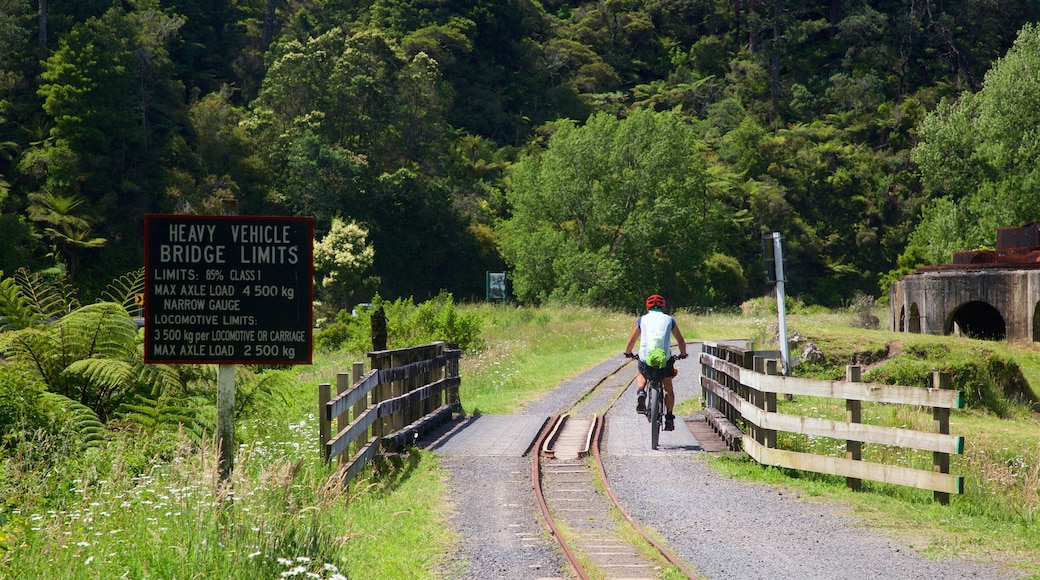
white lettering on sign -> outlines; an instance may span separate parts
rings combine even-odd
[[[224,245],[206,245],[162,244],[159,247],[159,261],[165,263],[195,263],[202,262],[212,264],[221,264],[226,262]]]
[[[182,223],[169,216],[151,216],[147,230],[155,237],[147,244],[148,288],[141,301],[147,318],[146,359],[155,362],[228,361],[236,363],[252,360],[292,363],[301,352],[308,361],[310,347],[309,268],[296,272],[300,266],[310,267],[313,227],[304,220],[291,220],[222,218],[208,221],[185,217]]]
[[[210,224],[194,224],[180,223],[180,224],[169,224],[169,241],[182,243],[205,242],[213,243],[216,225]]]
[[[300,260],[297,246],[240,246],[240,260],[242,264],[296,264]]]
[[[285,245],[290,243],[289,239],[290,235],[291,226],[287,225],[232,225],[231,228],[233,241],[241,243],[264,244],[276,244]]]

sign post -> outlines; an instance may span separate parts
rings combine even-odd
[[[782,245],[783,237],[778,231],[768,234],[762,234],[766,278],[767,282],[775,282],[778,313],[779,341],[780,345],[782,368],[781,374],[788,376],[791,371],[785,312],[785,293],[784,284],[786,280],[784,269],[784,261]]]
[[[311,364],[312,356],[313,219],[304,217],[161,215],[145,216],[145,362],[152,364],[218,364],[217,429],[220,448],[220,475],[225,481],[233,467],[234,447],[233,437],[234,377],[236,364]]]

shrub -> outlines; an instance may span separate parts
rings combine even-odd
[[[865,380],[878,383],[925,387],[931,387],[931,376],[933,371],[950,372],[952,387],[964,393],[966,407],[984,410],[1003,418],[1009,417],[1015,405],[1036,407],[1037,402],[1017,363],[991,353],[979,351],[965,357],[953,359],[948,358],[948,347],[941,345],[913,345],[907,347],[903,354],[869,373]]]
[[[44,389],[41,380],[12,366],[0,366],[0,448],[10,446],[14,439],[22,437],[26,433],[44,426],[46,417],[42,395]]]
[[[394,349],[441,341],[467,351],[479,350],[483,345],[482,333],[485,321],[477,311],[463,311],[457,308],[450,293],[443,293],[437,297],[416,306],[411,298],[385,302],[377,295],[371,303],[383,308],[386,317],[388,341],[387,348]],[[341,309],[332,323],[316,333],[314,340],[315,347],[326,352],[340,349],[350,352],[365,352],[371,350],[371,321],[372,311],[362,310],[352,313]]]
[[[880,318],[874,313],[877,303],[873,297],[857,292],[849,308],[853,318],[851,323],[853,327],[877,330],[880,326]]]

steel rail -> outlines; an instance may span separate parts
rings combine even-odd
[[[634,520],[622,506],[610,486],[609,481],[600,453],[600,442],[602,434],[602,418],[598,418],[594,427],[596,432],[593,437],[592,454],[601,477],[605,493],[617,510],[641,537],[657,550],[659,554],[691,580],[698,578],[693,572],[688,569],[682,561],[667,548],[658,542],[638,523]]]
[[[560,547],[572,568],[576,576],[582,580],[590,580],[590,577],[578,558],[559,530],[544,498],[541,482],[541,453],[536,453],[532,463],[532,480],[537,502],[552,536]],[[540,449],[550,434],[555,432],[564,415],[557,415],[552,422],[552,426],[542,430],[536,442],[535,449]]]
[[[591,443],[590,451],[602,480],[605,495],[622,516],[642,538],[646,541],[668,562],[691,580],[698,578],[683,562],[666,547],[652,537],[623,507],[610,486],[600,450],[605,413],[615,406],[628,386],[626,385],[611,401],[603,412],[595,415],[588,439]],[[541,463],[543,456],[552,457],[552,451],[536,452],[532,462],[532,481],[538,505],[552,536],[560,547],[577,577],[583,580],[589,580],[589,575],[573,550],[562,536],[544,498],[541,481]],[[540,433],[532,448],[543,451],[543,447],[558,432],[569,413],[569,410],[556,416]],[[604,379],[583,395],[582,399],[603,384]],[[627,363],[614,372],[619,372]]]

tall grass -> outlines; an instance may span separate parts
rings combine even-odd
[[[4,528],[7,542],[0,574],[9,578],[115,578],[276,577],[290,569],[315,573],[324,578],[341,577],[341,522],[346,520],[347,497],[322,468],[310,468],[283,456],[254,470],[247,451],[239,454],[239,464],[230,486],[218,483],[212,447],[197,450],[185,441],[174,458],[137,474],[121,458],[135,455],[128,441],[114,442],[93,458],[100,470],[82,469],[79,478],[67,481],[70,496],[46,509],[32,510],[32,502],[12,509]]]
[[[515,412],[525,404],[554,388],[562,381],[614,355],[622,352],[635,319],[631,316],[615,312],[570,306],[558,306],[535,309],[504,306],[472,306],[485,321],[485,339],[490,348],[465,355],[460,364],[463,378],[460,394],[464,410],[469,414],[502,414]]]
[[[192,578],[371,578],[430,577],[450,548],[451,536],[445,533],[443,481],[432,454],[416,453],[405,463],[372,474],[345,490],[334,468],[321,462],[317,437],[317,382],[334,381],[334,375],[301,384],[285,395],[282,405],[258,417],[241,418],[235,436],[241,440],[230,485],[218,482],[215,449],[209,443],[200,448],[183,436],[113,431],[102,444],[85,452],[73,447],[55,447],[45,438],[19,447],[19,454],[0,455],[0,579]]]

